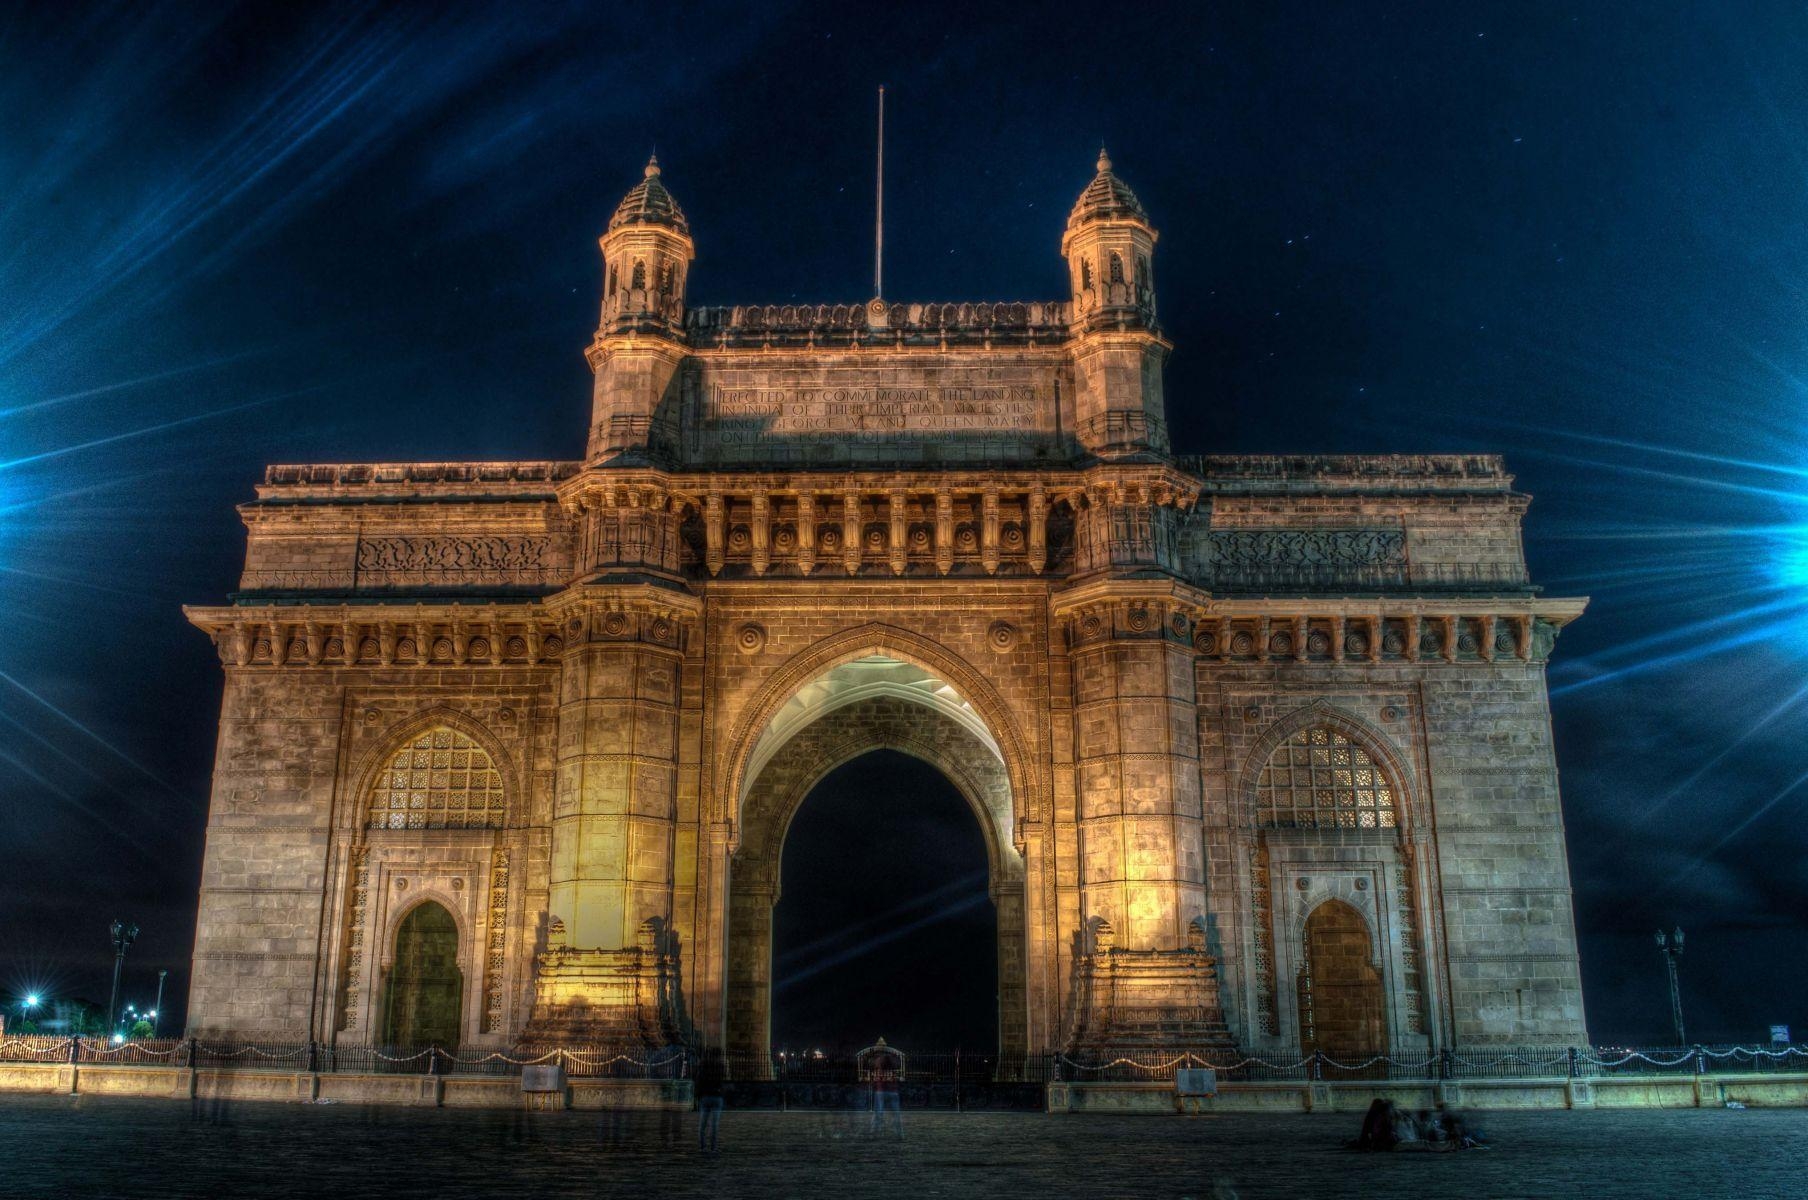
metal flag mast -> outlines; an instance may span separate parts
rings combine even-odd
[[[883,209],[883,188],[885,87],[878,88],[878,117],[875,226],[875,257],[874,268],[875,276],[874,299],[882,298]]]

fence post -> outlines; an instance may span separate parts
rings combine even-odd
[[[68,1061],[73,1065],[79,1061],[79,1056],[81,1040],[81,1035],[72,1035],[70,1046],[69,1057]]]
[[[187,1067],[191,1070],[196,1069],[198,1062],[198,1039],[192,1036],[187,1039]]]
[[[1453,1052],[1447,1048],[1442,1048],[1439,1053],[1439,1060],[1440,1078],[1446,1082],[1454,1078],[1454,1059]]]
[[[961,1050],[957,1047],[954,1056],[954,1081],[957,1112],[964,1112],[964,1107],[961,1086]]]
[[[311,1039],[307,1042],[307,1072],[315,1075],[319,1071],[317,1049],[318,1043]]]
[[[428,1057],[428,1074],[431,1076],[438,1074],[438,1062],[439,1050],[436,1043],[430,1046]]]
[[[1325,1057],[1323,1050],[1314,1050],[1312,1057],[1311,1077],[1316,1081],[1323,1081],[1323,1064]]]
[[[1694,1048],[1695,1054],[1695,1072],[1698,1076],[1707,1074],[1707,1058],[1702,1045],[1696,1044]]]
[[[1576,1047],[1572,1046],[1567,1048],[1567,1057],[1568,1077],[1574,1079],[1578,1077],[1579,1071],[1579,1053]]]

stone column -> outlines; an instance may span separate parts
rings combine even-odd
[[[843,494],[843,562],[846,573],[851,576],[856,575],[861,567],[863,550],[862,545],[863,531],[861,527],[861,498],[857,492],[850,490]]]
[[[901,490],[894,490],[888,496],[889,533],[889,555],[890,567],[894,575],[903,575],[908,564],[906,505],[906,493]]]
[[[1194,657],[1185,624],[1164,600],[1120,595],[1070,615],[1082,917],[1092,937],[1085,966],[1093,976],[1091,1011],[1078,1015],[1079,1041],[1094,1045],[1170,1040],[1209,1044],[1226,1041],[1212,963],[1203,948],[1203,920],[1206,910],[1202,805]],[[1108,983],[1109,1001],[1098,990]]]
[[[561,607],[563,637],[555,794],[551,838],[548,950],[541,963],[528,1037],[539,1040],[654,1041],[678,1032],[673,960],[664,943],[672,915],[677,798],[681,642],[678,615],[610,592]]]
[[[981,535],[982,564],[988,574],[995,574],[999,565],[999,542],[1000,526],[998,489],[990,487],[983,492]]]
[[[954,560],[953,532],[953,495],[949,489],[941,488],[935,494],[934,550],[936,566],[939,574],[947,575],[952,568]]]
[[[706,566],[712,576],[719,574],[725,563],[725,506],[724,499],[720,492],[712,490],[705,499]]]
[[[751,545],[750,565],[755,576],[763,576],[769,567],[770,511],[770,499],[764,492],[756,492],[752,498],[752,515],[750,527]]]
[[[1132,602],[1080,618],[1081,641],[1072,654],[1085,916],[1105,918],[1116,931],[1119,946],[1135,949],[1176,949],[1187,945],[1187,925],[1205,912],[1197,712],[1191,647],[1167,638],[1164,610]]]
[[[1032,572],[1039,574],[1045,569],[1047,550],[1047,496],[1042,486],[1038,483],[1029,494],[1026,505],[1028,512],[1028,561]]]
[[[815,496],[806,490],[799,495],[796,537],[799,570],[806,576],[812,573],[816,562],[816,529]]]

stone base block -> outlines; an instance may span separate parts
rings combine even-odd
[[[541,956],[537,972],[535,1002],[521,1040],[521,1048],[592,1045],[651,1048],[677,1044],[687,1040],[680,999],[678,961],[649,942],[638,947],[618,950],[556,948]]]

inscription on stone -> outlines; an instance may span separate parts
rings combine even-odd
[[[710,462],[854,459],[863,461],[1032,458],[1055,444],[1057,393],[1055,371],[1037,367],[981,371],[936,369],[804,372],[738,366],[700,371],[686,380],[686,436],[691,455]]]
[[[714,386],[706,419],[717,443],[729,445],[792,440],[801,435],[828,435],[880,442],[901,435],[971,431],[1002,432],[1032,431],[1038,428],[1039,397],[1036,388],[1024,385],[957,387],[908,387],[734,388]]]

